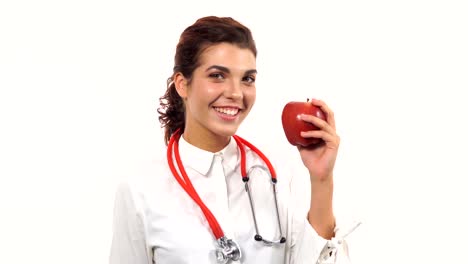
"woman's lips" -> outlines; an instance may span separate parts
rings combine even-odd
[[[219,116],[224,120],[230,121],[236,119],[240,112],[241,111],[240,108],[234,107],[213,107],[213,108],[218,115]]]

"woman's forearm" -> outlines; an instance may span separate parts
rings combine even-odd
[[[323,181],[311,181],[311,198],[310,209],[308,215],[308,221],[320,236],[326,239],[330,239],[334,236],[335,220],[333,212],[333,176],[326,178],[329,180]]]

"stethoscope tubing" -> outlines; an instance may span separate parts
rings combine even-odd
[[[239,147],[241,154],[241,174],[244,182],[249,180],[248,179],[246,168],[246,156],[244,146],[245,145],[251,149],[253,151],[264,161],[267,166],[269,171],[270,171],[270,175],[272,179],[272,181],[276,183],[277,179],[276,172],[268,158],[257,148],[249,142],[246,140],[240,137],[241,136],[234,135],[233,137],[236,141]]]
[[[216,239],[219,239],[224,236],[224,233],[220,226],[218,222],[212,213],[203,202],[194,188],[190,181],[182,163],[180,159],[178,144],[179,139],[181,135],[176,131],[171,138],[168,145],[167,154],[167,158],[169,166],[174,176],[179,184],[194,201],[200,208],[204,214],[211,228]],[[181,174],[182,174],[183,180],[178,174],[173,162],[172,153],[173,148],[176,159],[177,165]]]
[[[279,211],[276,190],[276,182],[277,184],[276,172],[267,157],[258,149],[249,142],[242,138],[234,134],[233,138],[235,139],[240,151],[241,157],[241,174],[249,200],[250,204],[256,232],[255,240],[262,241],[267,245],[271,245],[274,243],[283,243],[287,240],[282,235],[282,230],[280,222]],[[248,146],[253,151],[264,161],[268,168],[272,183],[275,203],[276,215],[281,238],[276,241],[270,241],[265,239],[260,235],[254,208],[254,202],[250,190],[248,174],[246,170],[246,155],[244,145]],[[180,157],[178,142],[181,135],[178,129],[171,137],[168,144],[167,153],[167,158],[170,169],[173,175],[179,184],[199,207],[205,216],[215,237],[219,242],[221,238],[225,238],[223,230],[217,220],[207,206],[203,202],[193,186],[185,170]],[[178,168],[182,177],[178,174],[174,163],[172,150],[174,150],[174,154]],[[249,169],[249,173],[252,169],[262,166],[255,165]]]

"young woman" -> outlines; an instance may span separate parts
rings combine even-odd
[[[291,184],[293,173],[282,168],[284,164],[271,164],[265,156],[250,143],[234,134],[251,109],[256,99],[256,48],[250,30],[231,18],[205,17],[198,20],[183,32],[177,46],[173,75],[169,79],[166,93],[160,100],[159,119],[165,130],[165,140],[168,145],[167,158],[156,164],[145,174],[121,185],[117,193],[114,216],[114,231],[110,263],[146,264],[153,263],[348,263],[346,242],[338,236],[332,206],[333,180],[333,170],[340,139],[336,133],[333,112],[322,100],[312,100],[313,104],[321,108],[326,113],[327,121],[305,114],[302,119],[317,126],[319,130],[302,132],[302,136],[322,139],[323,143],[311,148],[299,148],[300,157],[309,172],[312,189],[309,213],[296,210],[297,197]]]

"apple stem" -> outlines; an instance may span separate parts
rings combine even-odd
[[[309,102],[309,98],[307,98],[307,102]]]

